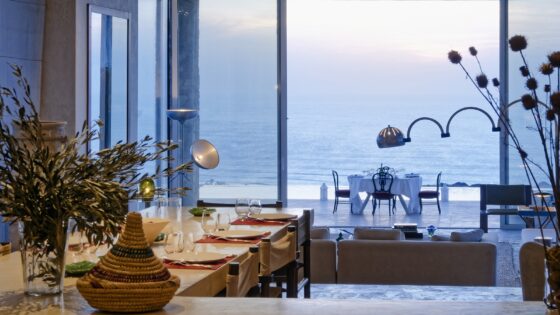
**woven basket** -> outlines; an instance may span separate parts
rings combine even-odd
[[[155,255],[147,243],[142,228],[142,217],[137,213],[129,213],[124,231],[117,242],[106,255],[102,257],[93,269],[77,281],[77,289],[86,300],[90,306],[103,311],[124,313],[153,311],[161,309],[170,301],[180,284],[180,278],[172,276]]]

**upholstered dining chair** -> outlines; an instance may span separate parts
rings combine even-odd
[[[441,214],[440,201],[440,188],[441,178],[442,172],[439,172],[437,176],[436,185],[436,190],[421,190],[418,195],[419,199],[420,207],[420,214],[422,213],[423,207],[422,199],[436,199],[437,209],[438,207],[438,213]]]
[[[258,247],[255,246],[250,248],[247,258],[240,262],[230,262],[229,267],[228,274],[226,278],[226,297],[234,297],[257,296],[259,281],[259,258]]]
[[[334,182],[335,194],[335,199],[333,211],[334,214],[337,210],[338,204],[341,203],[349,203],[350,205],[350,210],[352,213],[352,204],[350,200],[350,190],[348,189],[341,189],[339,185],[339,178],[338,173],[334,170],[332,170],[332,174]],[[349,200],[345,201],[340,201],[339,198],[346,198]]]
[[[393,182],[393,176],[387,172],[384,171],[376,173],[372,176],[372,179],[374,190],[372,194],[372,207],[373,205],[372,215],[374,215],[378,204],[381,206],[381,200],[387,200],[389,205],[389,215],[393,214],[396,207],[396,194],[391,193],[391,189]]]
[[[297,251],[296,226],[290,225],[286,234],[283,238],[272,243],[270,238],[263,238],[259,246],[260,263],[259,280],[262,297],[281,297],[283,289],[281,286],[272,288],[269,284],[277,282],[285,282],[290,286],[286,291],[291,289],[290,285],[296,283],[297,279],[297,266],[296,255]]]

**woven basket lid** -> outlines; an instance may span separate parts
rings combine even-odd
[[[171,276],[167,268],[164,267],[160,259],[154,255],[153,251],[148,245],[145,238],[142,225],[142,218],[140,214],[132,212],[127,215],[124,231],[119,237],[118,241],[109,251],[86,276],[91,280],[134,283],[167,281]]]

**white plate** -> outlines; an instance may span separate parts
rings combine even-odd
[[[265,235],[268,231],[246,230],[227,230],[225,231],[217,231],[213,233],[214,236],[226,238],[243,239],[249,239],[254,238]]]
[[[201,264],[206,263],[210,263],[219,261],[224,259],[229,255],[225,254],[212,252],[185,252],[181,253],[177,253],[167,254],[162,257],[168,260],[183,262],[192,263],[199,263]]]
[[[297,215],[290,214],[284,213],[263,213],[259,214],[255,214],[250,216],[253,218],[265,220],[286,220],[293,219],[297,218]]]

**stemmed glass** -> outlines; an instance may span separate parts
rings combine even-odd
[[[235,205],[235,210],[236,214],[240,217],[242,221],[246,219],[249,213],[249,200],[245,198],[240,198],[242,199],[237,199]]]
[[[249,214],[250,216],[257,215],[261,213],[262,209],[261,201],[257,199],[252,199],[254,200],[250,200],[249,205]]]

